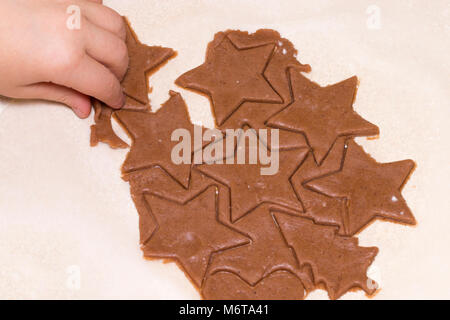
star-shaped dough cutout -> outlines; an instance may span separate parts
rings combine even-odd
[[[213,300],[302,300],[305,296],[305,290],[300,279],[288,271],[282,270],[271,273],[253,286],[239,276],[229,272],[218,272],[208,277],[202,290],[202,295],[204,299]]]
[[[146,105],[149,103],[149,99],[148,95],[149,91],[148,79],[149,73],[153,72],[176,53],[172,49],[156,46],[150,46],[140,43],[127,20],[125,19],[127,27],[127,38],[126,43],[128,48],[129,60],[129,68],[122,82],[125,94],[140,103]]]
[[[127,30],[127,43],[129,58],[129,68],[122,82],[126,99],[125,106],[121,109],[126,110],[143,111],[148,112],[150,108],[148,95],[149,91],[148,77],[172,57],[176,54],[172,49],[155,46],[149,46],[141,44],[138,40],[126,18],[125,19]],[[112,149],[121,148],[125,148],[129,146],[118,137],[112,129],[111,118],[115,111],[101,102],[93,98],[93,104],[95,111],[95,124],[91,126],[91,146],[95,146],[100,142],[107,143]]]
[[[148,240],[143,243],[144,256],[151,258],[163,258],[176,260],[190,277],[199,289],[202,285],[203,281],[212,253],[246,244],[249,239],[219,221],[217,209],[218,196],[216,187],[211,186],[184,204],[177,203],[154,195],[147,195],[146,200],[157,227]]]
[[[276,220],[289,246],[291,246],[295,252],[300,265],[307,265],[311,266],[312,271],[316,285],[324,284],[331,299],[337,299],[352,288],[359,287],[369,294],[373,294],[378,287],[367,277],[367,270],[373,261],[378,252],[378,248],[374,247],[362,247],[358,246],[358,239],[340,236],[336,234],[337,228],[319,225],[308,219],[297,217],[281,213],[275,213]]]
[[[305,135],[313,151],[316,162],[320,164],[338,137],[343,136],[353,137],[356,136],[373,136],[379,133],[378,127],[371,123],[365,120],[355,112],[352,105],[356,94],[358,81],[356,77],[353,77],[333,85],[322,87],[308,79],[299,72],[293,69],[290,69],[291,84],[295,101],[279,113],[274,116],[268,121],[268,125],[279,128],[302,133]]]
[[[239,164],[239,154],[245,154],[247,158],[255,150],[251,150],[250,143],[246,143],[247,140],[242,133],[238,139],[238,147],[223,160],[224,164],[215,163],[209,164],[204,164],[196,166],[198,170],[229,187],[231,194],[231,218],[233,222],[245,215],[262,203],[269,203],[279,205],[283,207],[298,211],[302,211],[303,207],[290,181],[291,177],[298,168],[308,152],[308,148],[297,148],[289,150],[268,150],[263,143],[258,144],[259,153],[264,152],[268,154],[271,152],[278,153],[278,169],[273,175],[265,175],[261,174],[261,169],[266,168],[270,166],[261,163],[260,159],[254,164],[250,164],[250,161],[246,161],[245,164]],[[259,141],[259,139],[253,130],[249,129],[244,132],[250,140],[253,135],[255,141]],[[227,158],[234,158],[234,164],[227,164]],[[263,147],[266,151],[261,151]]]
[[[291,179],[294,188],[302,201],[305,211],[305,215],[312,218],[316,223],[330,225],[339,226],[339,230],[340,234],[345,234],[345,229],[343,224],[345,209],[345,200],[328,196],[321,193],[315,192],[304,186],[305,183],[319,177],[333,173],[340,170],[344,156],[344,152],[346,144],[346,138],[340,136],[320,166],[315,161],[312,152],[310,152],[298,170]]]
[[[272,147],[271,139],[272,129],[265,125],[265,121],[273,115],[278,110],[282,109],[283,105],[279,108],[274,108],[275,104],[266,103],[266,104],[261,103],[245,102],[220,128],[221,130],[232,129],[238,129],[248,127],[258,131],[262,129],[267,130],[267,137],[261,138],[266,146],[270,149],[276,149],[283,150],[302,147],[309,147],[304,137],[296,133],[285,130],[279,130],[278,148]]]
[[[191,123],[185,102],[179,93],[171,91],[169,100],[155,113],[146,113],[124,110],[116,111],[115,116],[130,136],[133,142],[129,153],[122,167],[123,173],[127,173],[148,168],[154,166],[160,166],[171,176],[183,186],[188,188],[191,168],[191,164],[175,164],[171,157],[172,149],[180,142],[176,141],[171,141],[171,136],[174,130],[179,129],[185,129],[189,131],[191,136],[194,137],[195,126]],[[191,140],[191,148],[194,148],[193,138]]]
[[[156,226],[153,220],[148,219],[148,207],[145,201],[145,195],[153,194],[175,202],[184,203],[210,186],[216,186],[220,195],[218,205],[218,217],[220,221],[228,225],[230,224],[229,191],[227,187],[208,177],[196,170],[192,170],[189,182],[189,188],[187,189],[182,186],[160,167],[153,167],[142,170],[134,171],[124,175],[123,179],[129,183],[131,195],[140,218],[139,220],[140,238],[142,244],[152,234]]]
[[[269,60],[272,55],[274,48],[272,44],[244,50],[237,49],[226,35],[221,33],[216,35],[216,39],[209,45],[205,63],[198,67],[182,75],[176,80],[176,84],[182,87],[198,91],[209,95],[212,103],[213,113],[218,126],[224,123],[229,117],[234,112],[246,101],[254,102],[275,103],[283,103],[282,99],[274,90],[267,81],[263,74]]]
[[[265,78],[281,97],[283,100],[283,104],[246,102],[227,119],[224,124],[220,126],[221,129],[234,128],[240,128],[247,125],[256,130],[263,129],[269,129],[266,125],[266,121],[272,116],[277,113],[291,103],[292,99],[288,74],[288,68],[294,68],[306,72],[311,70],[310,66],[300,63],[297,59],[297,51],[289,40],[281,37],[279,33],[273,30],[261,29],[251,34],[240,31],[228,31],[227,35],[236,47],[241,50],[249,49],[271,44],[275,46],[274,52],[268,63],[264,73]],[[308,146],[303,136],[293,132],[282,130],[279,133],[279,149],[285,149]],[[266,142],[267,146],[271,148],[270,129],[269,136]]]
[[[401,193],[402,188],[415,166],[414,160],[407,160],[389,163],[378,163],[364,152],[363,148],[357,145],[353,140],[349,140],[342,170],[332,174],[310,181],[306,185],[316,191],[337,198],[344,198],[347,202],[347,215],[344,221],[346,234],[352,235],[356,233],[377,217],[407,224],[415,224],[415,220]]]
[[[212,258],[208,273],[212,274],[221,271],[227,271],[237,274],[247,282],[253,285],[273,272],[281,269],[290,271],[303,281],[305,287],[311,288],[312,280],[300,269],[297,261],[293,253],[287,245],[279,229],[275,223],[271,206],[267,204],[263,204],[252,211],[252,212],[238,220],[233,225],[236,229],[249,236],[252,241],[247,245],[227,250],[217,254]]]

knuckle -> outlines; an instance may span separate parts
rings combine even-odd
[[[108,79],[105,83],[105,87],[107,88],[107,92],[106,90],[108,96],[105,98],[112,104],[114,104],[118,103],[121,97],[120,94],[121,90],[120,85],[116,78],[112,76],[108,78]]]
[[[124,40],[126,39],[126,26],[124,21],[122,17],[120,17],[119,22],[119,24],[117,32],[120,38]]]
[[[125,39],[126,37],[126,27],[124,19],[121,15],[114,11],[115,10],[110,9],[111,15],[111,23],[113,30],[113,32],[117,34],[121,39]]]
[[[73,69],[79,62],[82,57],[82,52],[74,44],[67,41],[63,41],[58,49],[58,54],[55,54],[53,58],[49,61],[56,72],[67,72]]]
[[[51,48],[53,52],[49,62],[57,72],[60,72],[64,74],[73,70],[80,64],[85,55],[85,34],[66,30],[65,33],[60,34],[59,39],[55,42],[55,46]]]
[[[62,29],[53,34],[53,40],[36,52],[38,61],[47,67],[43,71],[45,76],[49,76],[53,78],[57,77],[59,78],[69,72],[71,72],[79,65],[85,54],[83,37],[79,32],[75,32],[68,30]]]
[[[83,57],[83,53],[79,49],[68,46],[52,61],[53,66],[55,71],[60,75],[64,75],[71,72],[73,70],[79,65]]]
[[[115,46],[115,52],[117,60],[121,63],[125,63],[128,62],[129,57],[128,56],[128,50],[127,46],[124,41],[117,41],[116,45]]]
[[[120,68],[121,76],[124,76],[127,70],[129,61],[128,49],[126,44],[122,41],[120,41],[117,46],[116,51],[117,49],[117,55],[118,61]]]

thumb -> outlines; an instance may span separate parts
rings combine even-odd
[[[50,83],[39,83],[24,87],[19,98],[32,99],[40,99],[58,102],[66,105],[71,108],[78,117],[83,119],[88,117],[91,111],[91,102],[90,97],[69,88]]]

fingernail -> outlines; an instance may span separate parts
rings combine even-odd
[[[88,112],[85,112],[79,108],[77,107],[72,107],[72,109],[76,116],[80,118],[81,119],[85,119],[89,116],[90,112],[90,109],[88,114],[85,114]]]
[[[125,105],[126,101],[126,96],[124,92],[122,90],[122,96],[120,108],[121,108]]]
[[[120,101],[114,108],[118,109],[122,108],[125,104],[126,100],[126,96],[122,91]]]
[[[78,118],[83,119],[83,114],[77,109],[73,109],[73,111]]]

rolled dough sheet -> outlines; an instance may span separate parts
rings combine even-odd
[[[378,140],[357,139],[380,163],[411,158],[417,162],[417,169],[402,192],[418,222],[417,228],[388,223],[375,222],[359,235],[360,246],[377,246],[381,250],[368,274],[381,285],[381,290],[373,299],[450,298],[449,262],[450,222],[448,192],[450,150],[448,120],[450,115],[448,75],[450,71],[448,56],[450,49],[449,3],[445,0],[435,0],[431,5],[420,1],[314,1],[294,0],[261,2],[256,0],[201,1],[111,0],[104,2],[128,17],[143,43],[174,48],[180,54],[152,77],[151,102],[155,111],[168,97],[169,89],[181,92],[189,107],[191,118],[195,123],[211,127],[213,123],[208,101],[205,97],[177,88],[173,82],[182,73],[202,63],[206,46],[216,32],[228,29],[240,29],[253,32],[262,27],[275,29],[292,41],[299,52],[300,61],[310,64],[313,70],[307,77],[323,86],[357,75],[360,81],[355,110],[364,117],[380,127],[381,134]],[[139,247],[138,218],[127,185],[120,177],[120,166],[128,150],[112,150],[104,145],[90,149],[89,138],[91,121],[77,120],[70,110],[55,104],[30,101],[25,103],[10,102],[0,115],[0,298],[86,299],[103,298],[170,299],[198,299],[199,295],[176,265],[144,260]],[[366,299],[365,295],[360,291],[344,295],[343,299]],[[309,299],[328,298],[324,290],[311,293]],[[119,135],[127,141],[127,136],[118,130]],[[8,102],[0,100],[0,109]]]

